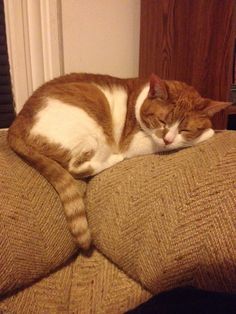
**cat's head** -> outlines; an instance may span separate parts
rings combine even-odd
[[[165,150],[170,150],[193,145],[206,140],[213,136],[214,132],[212,128],[211,118],[216,113],[229,106],[230,102],[225,102],[215,101],[201,97],[199,93],[193,88],[184,83],[175,81],[166,81],[162,80],[155,75],[151,75],[150,81],[141,94],[137,102],[136,115],[142,129],[152,137],[157,144]]]

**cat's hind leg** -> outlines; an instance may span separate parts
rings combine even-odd
[[[95,137],[87,136],[84,140],[79,143],[72,151],[72,156],[68,166],[68,170],[74,177],[79,178],[89,177],[99,173],[104,170],[116,164],[124,159],[123,155],[119,154],[114,154],[112,151],[112,147],[106,143],[106,140],[102,140],[98,141]]]
[[[101,172],[106,169],[111,167],[125,159],[124,158],[121,154],[112,154],[107,158],[104,160],[99,159],[96,155],[96,153],[86,153],[86,155],[82,156],[83,157],[79,156],[77,160],[74,161],[73,168],[69,169],[72,175],[79,178],[92,176]],[[84,162],[80,164],[76,162],[78,160],[82,160],[80,159],[84,157],[85,157],[91,160],[85,160],[84,158]]]
[[[106,160],[101,162],[91,161],[91,163],[93,167],[94,171],[94,175],[99,173],[106,169],[107,169],[124,160],[124,159],[123,155],[119,154],[111,154]]]
[[[98,147],[98,145],[97,140],[90,136],[86,138],[86,141],[84,141],[78,144],[71,152],[72,156],[69,162],[68,169],[70,173],[76,177],[78,175],[82,174],[83,171],[84,175],[80,177],[86,176],[85,177],[90,175],[86,175],[84,174],[89,174],[93,172],[92,168],[89,166],[88,168],[88,164],[91,159],[92,159],[96,152]]]

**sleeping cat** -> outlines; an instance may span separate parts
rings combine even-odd
[[[195,89],[182,82],[162,80],[154,74],[149,80],[141,79],[121,79],[103,75],[81,74],[70,74],[55,79],[41,86],[27,101],[8,132],[8,139],[10,147],[40,172],[53,186],[58,193],[64,207],[66,218],[71,232],[79,246],[84,249],[90,248],[91,236],[88,225],[82,196],[75,179],[92,176],[108,168],[125,159],[194,145],[206,140],[213,136],[210,119],[215,113],[227,107],[229,103],[214,101],[202,98]]]

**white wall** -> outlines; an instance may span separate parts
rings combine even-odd
[[[139,54],[140,12],[140,0],[36,0],[4,0],[9,57],[15,103],[17,112],[21,109],[26,100],[36,88],[44,82],[65,73],[76,72],[82,72],[105,73],[122,77],[131,77],[138,76]]]
[[[65,73],[76,72],[82,72],[103,73],[121,77],[131,77],[138,76],[139,54],[140,13],[140,0],[62,0],[62,19],[63,41],[64,67]]]

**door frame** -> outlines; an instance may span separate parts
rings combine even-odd
[[[15,107],[16,112],[18,113],[27,99],[32,93],[36,89],[43,83],[51,79],[64,73],[63,62],[63,48],[62,27],[61,0],[4,0],[5,18],[10,70],[12,83]]]

